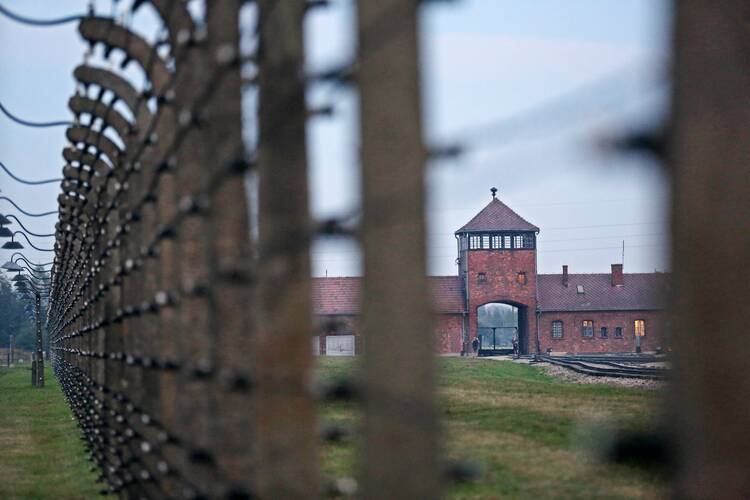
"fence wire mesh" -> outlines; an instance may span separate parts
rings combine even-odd
[[[244,1],[211,0],[199,16],[180,0],[134,1],[130,14],[148,5],[160,22],[159,36],[153,43],[137,33],[126,20],[89,15],[79,19],[79,34],[108,61],[120,57],[119,68],[95,66],[87,60],[73,72],[79,88],[68,104],[75,119],[68,127],[56,238],[48,327],[54,369],[85,437],[89,453],[101,472],[103,492],[134,498],[307,498],[321,494],[390,498],[438,496],[437,431],[432,406],[432,353],[418,348],[395,352],[382,343],[368,347],[361,392],[349,382],[322,389],[313,383],[310,338],[322,327],[312,321],[309,245],[318,235],[357,236],[343,220],[313,224],[308,209],[305,128],[310,115],[305,103],[305,89],[311,79],[351,83],[351,68],[304,78],[303,18],[315,1],[255,2],[252,27],[240,22]],[[363,121],[373,124],[365,131],[363,163],[366,179],[363,248],[368,264],[384,271],[367,281],[365,324],[391,311],[404,311],[393,321],[411,324],[416,345],[430,343],[430,331],[423,250],[407,262],[382,253],[424,240],[423,165],[425,160],[419,120],[416,21],[417,2],[388,1],[377,7],[364,4],[360,15]],[[316,398],[354,396],[361,395],[368,424],[364,431],[373,455],[363,461],[365,489],[357,490],[356,482],[319,478]],[[255,150],[247,151],[243,141],[242,94],[244,88],[258,89],[258,117],[259,136]],[[258,237],[251,231],[245,182],[249,172],[259,180]],[[386,68],[400,74],[387,89],[379,88],[378,73]],[[408,120],[392,120],[382,106],[409,107]],[[389,150],[386,144],[393,129],[403,131],[398,150]],[[384,200],[406,218],[382,220]],[[399,21],[384,37],[379,25],[395,14]],[[243,53],[240,41],[247,36],[256,38],[253,53]],[[133,67],[146,78],[142,88],[132,82]],[[393,377],[409,368],[421,375],[408,379]],[[401,454],[409,474],[388,459]],[[391,185],[387,179],[408,174],[407,183]],[[410,418],[397,409],[408,400]]]

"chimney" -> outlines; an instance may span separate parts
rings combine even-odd
[[[612,286],[623,286],[624,284],[623,268],[623,264],[611,264],[611,282]]]
[[[563,273],[562,276],[562,283],[564,287],[568,287],[568,265],[563,265],[562,268]]]

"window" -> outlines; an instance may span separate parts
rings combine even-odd
[[[593,320],[583,320],[582,323],[582,336],[585,337],[592,338],[594,334]]]
[[[615,330],[614,337],[617,338],[622,338],[622,327],[616,327]]]
[[[552,322],[552,338],[554,339],[558,339],[563,338],[563,322],[559,320],[556,320]]]
[[[487,281],[486,273],[482,272],[481,272],[477,274],[477,283],[480,284],[486,283]]]
[[[510,249],[511,247],[511,237],[510,235],[507,235],[503,236],[503,247],[507,249]]]
[[[513,248],[518,249],[523,248],[523,236],[519,235],[515,235],[514,237],[513,235]]]
[[[636,337],[641,337],[645,336],[645,321],[641,319],[639,319],[634,321],[634,332]]]
[[[526,272],[519,272],[517,275],[517,283],[524,285],[527,283],[527,277]]]
[[[524,244],[524,248],[533,249],[534,247],[534,238],[533,234],[526,234],[523,236]]]
[[[469,239],[469,248],[472,249],[476,249],[480,248],[480,243],[481,241],[480,236],[470,236]]]
[[[501,249],[502,247],[502,237],[499,235],[492,235],[491,245],[493,249]]]
[[[608,339],[608,328],[606,327],[601,327],[600,330],[600,338],[606,339],[607,337]]]
[[[482,235],[482,248],[485,249],[489,249],[490,247],[490,236],[488,235]]]
[[[583,285],[577,285],[577,294],[583,294],[585,293]]]

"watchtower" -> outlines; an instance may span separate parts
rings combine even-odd
[[[466,224],[455,232],[458,246],[458,260],[468,315],[464,330],[468,335],[465,340],[467,347],[475,336],[480,339],[480,355],[487,355],[512,351],[514,336],[518,341],[521,353],[536,352],[536,322],[535,313],[537,304],[536,289],[536,237],[540,229],[528,222],[497,198],[497,189],[492,187],[492,201]]]

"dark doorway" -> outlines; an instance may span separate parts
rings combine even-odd
[[[508,354],[513,353],[513,340],[516,339],[520,348],[523,349],[525,345],[525,333],[522,327],[525,323],[524,318],[524,308],[505,303],[488,303],[479,307],[477,311],[477,336],[480,342],[479,351],[480,356]]]

